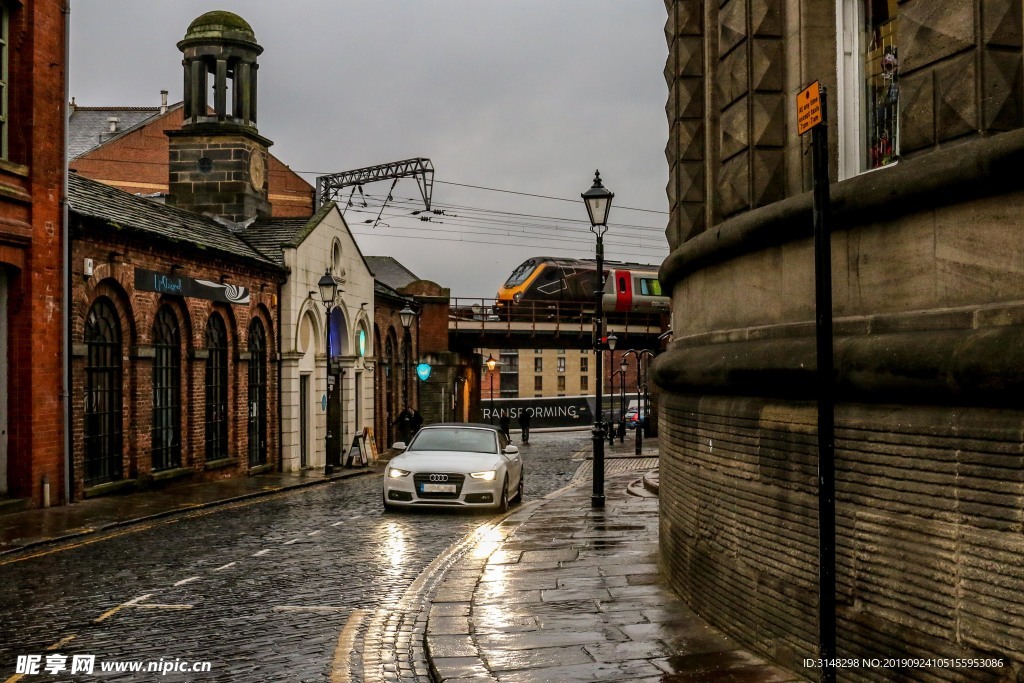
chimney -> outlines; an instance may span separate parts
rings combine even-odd
[[[168,103],[168,90],[161,90],[160,93],[161,98],[160,113],[161,115],[167,113]]]
[[[109,132],[113,133],[117,132],[117,125],[119,122],[119,117],[108,117],[107,122],[108,120],[109,126]]]

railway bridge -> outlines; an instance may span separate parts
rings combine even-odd
[[[453,298],[450,304],[448,323],[449,349],[463,353],[470,353],[475,348],[547,348],[588,349],[594,347],[594,303],[526,302],[515,303],[484,298]],[[616,335],[618,348],[627,348],[657,350],[661,347],[659,339],[668,331],[668,313],[605,311],[605,333]]]

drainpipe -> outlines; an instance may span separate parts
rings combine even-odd
[[[68,66],[70,59],[70,28],[71,0],[65,0],[63,11],[64,15],[64,61],[63,68],[64,90],[62,109],[64,113],[63,181],[61,191],[62,221],[62,255],[64,275],[62,289],[62,301],[64,312],[64,321],[62,339],[62,399],[64,454],[64,470],[63,484],[64,504],[70,504],[72,500],[72,484],[74,476],[72,452],[71,409],[71,355],[70,351],[71,335],[71,255],[68,196],[68,172],[69,126],[70,111],[68,105],[70,94],[69,89]]]

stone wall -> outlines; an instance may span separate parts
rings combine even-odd
[[[1024,609],[1020,570],[1024,560],[1020,521],[1023,465],[1020,411],[888,405],[844,404],[837,410],[836,431],[838,631],[841,657],[1002,657],[1007,665],[1000,671],[932,670],[928,680],[972,681],[1009,680],[1024,667],[1024,627],[1016,616]],[[810,402],[675,394],[662,400],[661,445],[672,457],[662,459],[662,523],[663,560],[674,587],[699,611],[733,636],[798,671],[817,646],[816,407]],[[891,680],[892,672],[844,671],[843,680]]]
[[[903,154],[896,164],[833,183],[832,256],[835,331],[836,441],[840,657],[1003,657],[1002,669],[843,670],[839,680],[1017,681],[1024,669],[1021,626],[1024,552],[1024,255],[1019,234],[1024,219],[1018,169],[1024,161],[1020,2],[906,0],[898,4]],[[702,615],[744,643],[813,678],[799,661],[817,652],[817,539],[814,291],[809,156],[795,130],[795,95],[810,81],[819,80],[835,95],[840,84],[836,29],[838,3],[774,0],[668,1],[668,42],[670,247],[659,277],[672,294],[674,343],[656,361],[662,451],[662,550],[666,575]],[[832,134],[832,178],[838,177],[840,145]],[[842,132],[834,98],[830,102],[831,131]]]

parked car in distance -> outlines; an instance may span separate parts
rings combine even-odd
[[[626,424],[629,429],[635,429],[642,420],[643,416],[636,407],[632,407],[627,410],[625,416]]]
[[[511,444],[498,428],[491,425],[458,423],[429,425],[420,429],[408,444],[397,442],[392,447],[403,452],[389,462],[385,472],[383,487],[383,503],[386,510],[401,507],[443,507],[494,508],[501,512],[507,510],[511,500],[523,501],[524,479],[522,458],[517,447]]]

